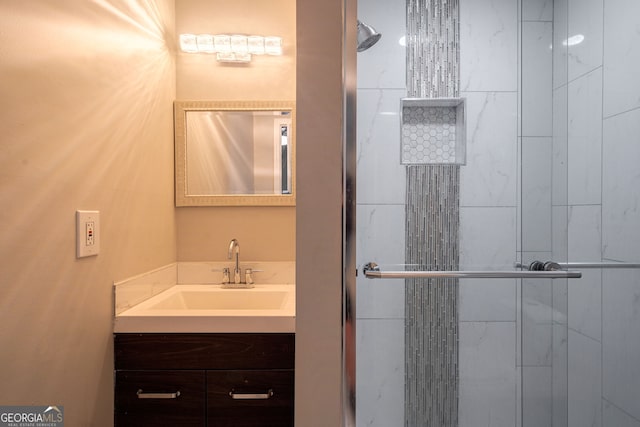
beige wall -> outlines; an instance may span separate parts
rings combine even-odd
[[[297,0],[298,17],[290,0],[284,13],[278,5],[278,21],[259,8],[266,1],[232,1],[211,8],[210,16],[199,18],[210,24],[216,16],[225,15],[219,26],[238,23],[253,19],[275,26],[254,31],[284,35],[285,57],[265,59],[258,71],[214,64],[192,68],[201,78],[185,81],[176,76],[171,52],[174,46],[174,0],[159,0],[151,4],[138,0],[113,0],[106,2],[30,0],[0,2],[0,90],[4,112],[0,116],[0,223],[0,404],[64,404],[68,426],[111,426],[113,405],[112,282],[178,260],[224,259],[229,238],[239,237],[245,259],[298,260],[298,287],[296,421],[298,426],[340,426],[341,348],[341,283],[342,113],[341,64],[342,1]],[[173,148],[172,101],[201,95],[201,99],[255,99],[258,92],[261,99],[298,99],[298,183],[301,193],[297,208],[173,208]],[[101,210],[102,251],[97,257],[75,260],[75,209]],[[295,20],[298,24],[300,89],[296,95]],[[180,8],[193,0],[179,0],[175,6]],[[177,68],[182,71],[182,56],[177,57]],[[250,74],[261,79],[239,78]]]
[[[237,238],[241,246],[241,260],[278,261],[291,261],[295,259],[295,209],[288,207],[247,207],[243,208],[233,207],[202,207],[198,208],[176,208],[176,219],[179,229],[177,244],[180,252],[178,261],[226,261],[230,239]]]
[[[178,53],[176,60],[177,99],[186,100],[296,100],[296,0],[181,0],[176,2],[176,33],[243,34],[274,35],[283,37],[283,56],[255,56],[250,64],[238,64],[218,63],[213,55],[198,55]],[[226,259],[226,250],[231,238],[238,238],[242,249],[241,255],[243,260],[275,261],[295,260],[295,207],[228,207],[177,207],[178,244],[177,249],[178,261],[221,261]]]
[[[174,0],[155,1],[113,0],[108,2],[28,0],[0,2],[0,87],[2,110],[0,117],[0,360],[0,405],[65,405],[66,426],[111,426],[113,417],[112,282],[175,261],[176,234],[173,201],[173,147],[172,102],[175,97],[175,65],[164,39],[173,40]],[[94,209],[101,211],[101,253],[96,257],[75,259],[75,210]]]
[[[300,427],[325,427],[342,425],[341,396],[342,338],[342,229],[343,103],[343,59],[342,54],[343,0],[297,0],[297,35],[298,53],[297,72],[298,180],[296,276],[297,296],[296,335],[296,425]]]

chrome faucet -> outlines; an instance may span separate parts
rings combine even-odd
[[[234,284],[241,284],[241,273],[239,263],[239,254],[240,248],[238,240],[234,238],[230,242],[228,250],[228,259],[232,259],[233,254],[235,249],[235,268],[233,272],[234,274]]]

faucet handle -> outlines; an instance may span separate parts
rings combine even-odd
[[[254,283],[252,275],[253,271],[257,271],[250,268],[246,268],[245,271],[245,282],[247,285],[251,285]]]
[[[223,273],[223,277],[222,284],[226,284],[230,283],[230,269],[228,268],[223,268],[222,273]]]
[[[245,271],[245,283],[248,285],[252,285],[249,287],[253,287],[254,282],[253,277],[253,273],[256,272],[263,272],[264,270],[255,269],[251,268],[246,268]]]

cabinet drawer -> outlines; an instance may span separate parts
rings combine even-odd
[[[224,427],[285,427],[294,425],[294,370],[271,370],[265,371],[234,370],[230,371],[207,371],[207,420],[209,426]]]
[[[167,369],[294,369],[295,334],[286,333],[261,334],[245,333],[196,334],[178,333],[146,333],[142,334],[130,333],[119,333],[114,336],[115,370],[125,369],[132,370],[153,369],[158,370]]]
[[[206,406],[205,371],[117,371],[115,381],[115,427],[131,426],[135,427],[186,426],[204,426]]]

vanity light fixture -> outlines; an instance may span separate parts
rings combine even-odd
[[[190,53],[215,53],[217,61],[226,62],[247,63],[251,61],[253,55],[282,55],[282,38],[275,36],[244,35],[236,34],[232,35],[220,34],[213,35],[207,34],[180,34],[179,39],[180,48],[183,52]]]

